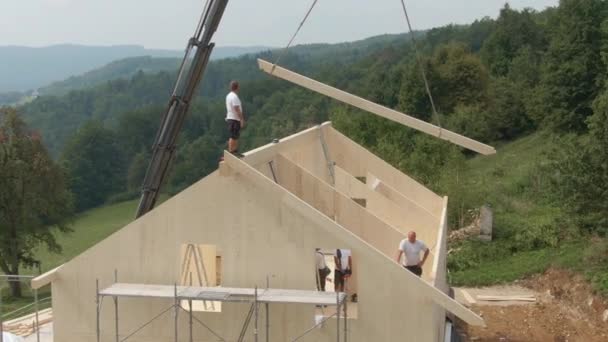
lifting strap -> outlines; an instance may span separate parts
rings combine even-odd
[[[425,85],[425,89],[432,108],[432,114],[439,128],[439,138],[442,134],[442,127],[440,117],[438,113],[428,80],[421,54],[419,50],[418,43],[416,39],[406,7],[405,0],[400,0],[410,35],[414,48],[418,64],[421,71],[422,77]],[[319,0],[314,0],[294,33],[286,46],[278,56],[274,63],[270,72],[270,75],[272,75],[281,58],[285,55],[298,34],[310,15]]]
[[[316,5],[318,1],[319,0],[314,0],[311,6],[308,10],[295,32],[288,43],[279,56],[278,56],[273,65],[273,70],[272,68],[271,75],[274,70],[274,69],[279,62],[282,57],[286,54],[289,48],[298,34],[301,29],[313,10]]]
[[[419,51],[418,44],[414,34],[405,3],[405,0],[401,0],[401,4],[408,27],[411,39],[414,47],[417,60],[425,85],[426,91],[431,104],[433,115],[439,128],[439,137],[441,137],[442,129],[440,118],[438,114],[432,94],[430,88],[423,62],[421,55]]]

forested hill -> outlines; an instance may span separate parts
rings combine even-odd
[[[282,60],[282,65],[359,95],[496,146],[539,131],[547,132],[558,148],[548,158],[539,156],[539,168],[534,170],[542,180],[542,197],[534,201],[559,201],[569,219],[577,218],[577,225],[596,231],[608,231],[606,218],[597,213],[608,212],[608,173],[605,161],[608,148],[608,95],[606,87],[608,49],[607,2],[600,0],[562,0],[559,7],[537,12],[530,10],[517,11],[505,6],[496,20],[485,18],[468,25],[443,27],[430,30],[419,40],[425,66],[440,116],[433,118],[409,38],[402,36],[386,36],[349,44],[297,47]],[[451,195],[450,222],[466,224],[466,211],[483,204],[484,198],[471,195],[458,177],[471,153],[380,118],[345,107],[318,95],[266,76],[257,69],[255,58],[261,57],[272,61],[276,56],[271,52],[215,61],[210,64],[181,136],[177,154],[166,189],[172,193],[183,189],[217,167],[217,159],[225,145],[224,98],[229,79],[240,79],[242,84],[242,98],[249,121],[242,137],[243,151],[330,119],[338,129],[433,189]],[[175,76],[168,71],[152,75],[137,73],[129,80],[114,80],[89,90],[73,91],[62,97],[42,97],[20,108],[33,127],[42,131],[44,141],[61,161],[76,182],[73,187],[80,209],[96,206],[117,195],[127,198],[138,192],[149,157],[149,150]]]
[[[120,115],[128,111],[149,106],[162,106],[167,102],[175,77],[175,73],[180,59],[137,57],[114,62],[100,69],[56,83],[41,90],[42,96],[22,107],[28,121],[34,128],[39,129],[45,138],[45,142],[54,155],[58,155],[66,139],[81,125],[92,118],[112,125],[116,123]],[[349,64],[393,44],[404,45],[408,40],[406,35],[385,35],[350,43],[294,46],[281,62],[304,72],[316,72],[325,68],[332,69],[334,65]],[[232,79],[238,79],[245,83],[269,79],[257,69],[256,58],[261,57],[271,60],[276,57],[275,52],[268,51],[258,54],[211,61],[199,91],[201,97],[196,101],[207,102],[225,95],[226,84]],[[61,94],[68,91],[67,95],[54,96],[44,94]],[[157,108],[155,119],[163,109]],[[246,89],[245,93],[253,93]]]
[[[101,67],[77,76],[73,76],[61,81],[51,83],[51,84],[38,89],[39,96],[63,96],[74,90],[81,90],[94,87],[112,80],[121,79],[131,79],[138,71],[147,74],[155,74],[164,71],[175,71],[179,66],[181,59],[174,57],[161,58],[161,57],[142,56],[140,57],[133,57],[117,60]]]
[[[93,70],[113,61],[130,57],[147,56],[165,58],[170,57],[177,58],[183,55],[183,50],[171,50],[147,49],[141,46],[132,45],[114,46],[94,46],[72,45],[66,44],[42,47],[0,46],[0,93],[31,91],[48,85],[52,82],[59,81]],[[269,48],[261,46],[241,47],[235,46],[221,46],[214,49],[212,59],[218,59],[238,56],[243,54],[259,52]]]
[[[35,90],[52,82],[61,80],[73,75],[77,75],[102,66],[114,60],[128,57],[148,55],[159,57],[177,57],[181,51],[159,50],[148,50],[140,46],[112,46],[104,47],[72,45],[65,44],[46,47],[37,47],[5,46],[0,47],[0,92]]]

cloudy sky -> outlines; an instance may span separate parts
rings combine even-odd
[[[42,46],[66,43],[97,45],[136,44],[151,48],[182,49],[194,30],[205,0],[0,0],[0,45]],[[378,34],[404,32],[406,28],[399,0],[318,0],[317,6],[295,43],[352,41]],[[218,46],[247,45],[284,46],[313,0],[230,0],[222,22],[214,40]],[[407,0],[406,4],[415,29],[425,29],[453,23],[468,23],[485,16],[496,17],[506,0]],[[548,6],[556,6],[559,0],[509,0],[510,5],[515,8],[531,7],[540,10]]]

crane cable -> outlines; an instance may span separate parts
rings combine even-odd
[[[425,87],[432,109],[432,114],[436,121],[439,127],[439,137],[441,137],[442,129],[441,122],[430,87],[421,54],[418,47],[418,43],[416,39],[406,7],[405,0],[401,0],[402,9],[405,17],[414,48],[418,64],[421,72]],[[309,17],[312,11],[319,0],[314,0],[310,7],[286,46],[273,64],[270,74],[271,76],[282,57],[283,58],[303,26]]]
[[[316,5],[318,1],[319,0],[314,0],[311,6],[308,10],[306,14],[293,35],[287,45],[283,50],[281,54],[278,56],[273,65],[270,74],[272,75],[277,65],[280,60],[286,53],[301,29],[313,10]]]
[[[433,115],[439,127],[439,137],[441,137],[442,129],[440,118],[436,108],[435,104],[430,88],[426,73],[421,55],[418,48],[418,44],[414,34],[405,3],[405,0],[401,0],[403,10],[409,30],[410,36],[411,37],[417,59],[425,85],[426,91],[431,104]]]

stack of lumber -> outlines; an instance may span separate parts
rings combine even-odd
[[[36,323],[35,313],[33,313],[28,315],[8,321],[3,323],[3,328],[5,332],[9,332],[18,336],[27,336],[31,335],[35,333]],[[52,322],[52,310],[53,309],[49,308],[44,310],[39,311],[38,315],[39,319],[39,326]]]

